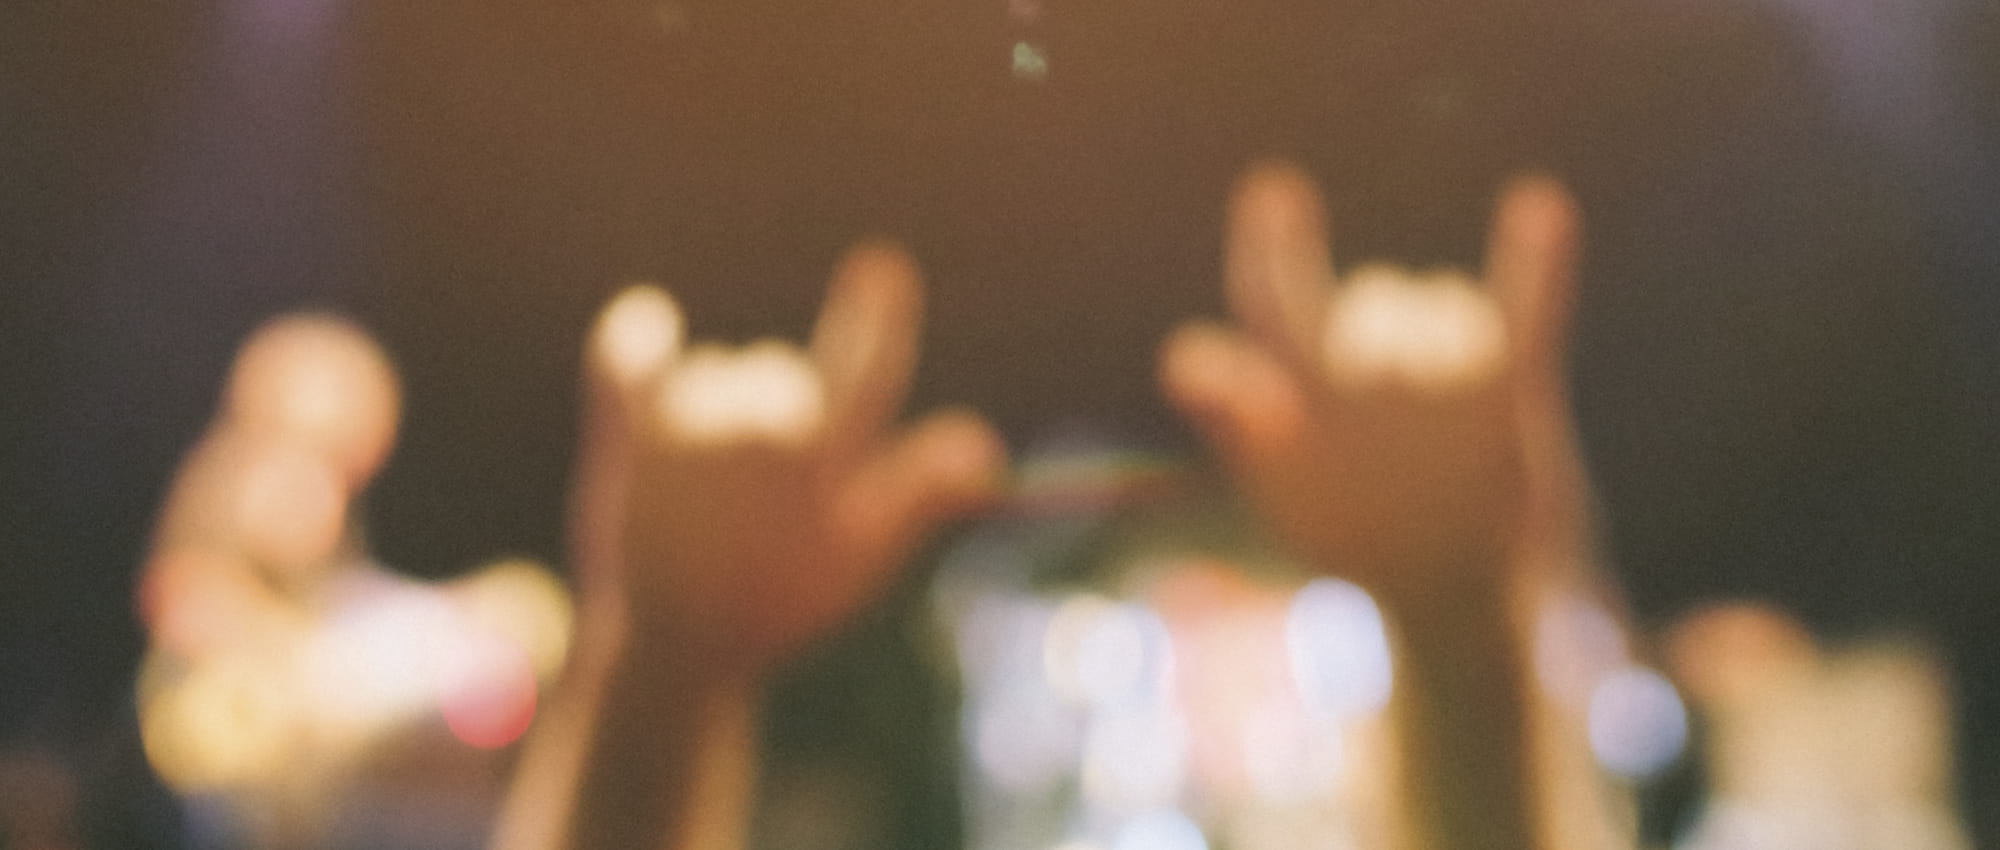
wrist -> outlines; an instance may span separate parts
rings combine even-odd
[[[761,667],[746,662],[739,647],[730,647],[729,641],[631,610],[629,605],[591,599],[579,608],[579,624],[566,677],[582,689],[596,690],[613,681],[641,685],[650,690],[675,693],[677,702],[690,706],[715,701],[754,704],[764,676]]]
[[[754,675],[704,668],[697,655],[646,628],[627,628],[615,636],[603,635],[578,662],[577,678],[565,684],[581,697],[585,714],[577,811],[563,847],[672,847],[690,850],[733,850],[742,846],[755,771],[761,683]]]
[[[1517,619],[1517,577],[1508,570],[1460,567],[1450,580],[1426,584],[1424,595],[1408,594],[1382,601],[1398,663],[1391,706],[1402,765],[1402,808],[1412,847],[1509,850],[1538,846],[1539,829],[1534,805],[1529,721],[1531,709],[1526,633]]]

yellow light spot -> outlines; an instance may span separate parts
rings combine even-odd
[[[548,678],[556,674],[567,654],[573,629],[573,609],[568,590],[551,572],[535,562],[523,560],[501,561],[474,574],[453,592],[468,619],[477,626],[504,635],[525,650],[538,677]]]
[[[155,661],[143,672],[140,685],[141,742],[152,766],[171,787],[189,793],[256,785],[269,781],[277,771],[295,766],[286,764],[287,744],[295,732],[298,704],[283,666],[270,659],[245,653],[209,660],[191,668]]]
[[[1498,304],[1462,275],[1447,270],[1418,275],[1390,265],[1372,264],[1355,269],[1330,303],[1322,344],[1329,370],[1335,379],[1356,388],[1389,382],[1428,392],[1449,393],[1476,385],[1495,375],[1505,360],[1506,327]]]
[[[659,411],[673,436],[696,446],[767,441],[780,444],[801,444],[819,429],[824,415],[824,389],[819,374],[801,350],[784,343],[763,341],[737,351],[711,346],[694,348],[668,379],[660,396]]]

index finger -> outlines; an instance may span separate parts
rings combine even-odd
[[[1317,353],[1334,276],[1328,248],[1328,229],[1320,195],[1309,176],[1297,167],[1281,163],[1265,163],[1253,166],[1239,184],[1231,204],[1226,263],[1226,286],[1230,307],[1251,333],[1282,359],[1307,374],[1319,374],[1320,358]]]

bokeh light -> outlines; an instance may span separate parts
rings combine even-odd
[[[1364,386],[1388,379],[1424,391],[1450,391],[1482,381],[1496,372],[1505,360],[1506,327],[1498,304],[1461,273],[1444,269],[1418,274],[1378,262],[1354,269],[1329,303],[1322,344],[1330,375],[1351,385]]]
[[[1600,764],[1617,775],[1638,779],[1655,775],[1677,761],[1688,742],[1689,725],[1685,707],[1673,686],[1656,672],[1633,666],[1613,673],[1601,681],[1590,698],[1587,722],[1591,747]]]
[[[1294,595],[1287,613],[1286,638],[1292,673],[1305,704],[1315,710],[1351,715],[1380,711],[1387,703],[1393,686],[1393,663],[1383,617],[1373,598],[1359,586],[1338,579],[1320,578],[1310,581]]]
[[[1121,828],[1111,846],[1111,850],[1208,850],[1208,842],[1199,826],[1185,814],[1177,810],[1165,809],[1147,813],[1135,818]]]
[[[459,637],[443,660],[438,703],[448,729],[459,740],[478,749],[496,749],[512,743],[527,731],[534,717],[537,703],[537,684],[533,662],[527,651],[505,635],[484,631]]]
[[[798,348],[780,342],[762,341],[736,351],[711,345],[696,346],[669,374],[659,399],[659,411],[675,436],[695,444],[722,443],[761,439],[781,443],[800,443],[817,430],[825,414],[825,391],[815,367]]]
[[[142,739],[147,757],[161,778],[178,791],[196,793],[251,788],[272,782],[281,770],[312,768],[288,759],[296,739],[303,695],[289,685],[285,659],[264,652],[249,650],[228,654],[191,667],[167,661],[150,662],[142,673],[139,691]]]

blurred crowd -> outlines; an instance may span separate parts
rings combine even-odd
[[[927,298],[901,382],[874,419],[950,404],[980,412],[1014,459],[982,500],[951,489],[947,447],[978,443],[961,419],[924,420],[899,472],[930,482],[907,516],[941,534],[875,542],[896,570],[853,590],[857,614],[786,609],[813,627],[771,638],[749,793],[750,846],[1105,850],[1396,847],[1408,782],[1391,699],[1413,681],[1395,588],[1320,564],[1241,472],[1251,453],[1206,413],[1256,397],[1261,365],[1239,363],[1208,399],[1166,365],[1234,356],[1175,333],[1189,319],[1227,315],[1271,341],[1233,290],[1232,192],[1249,163],[1282,156],[1323,189],[1342,292],[1329,356],[1415,385],[1472,381],[1510,335],[1485,332],[1453,269],[1489,269],[1488,217],[1511,177],[1544,173],[1568,187],[1583,227],[1559,408],[1574,419],[1574,547],[1521,607],[1534,802],[1553,847],[1956,849],[2000,843],[2000,653],[1995,652],[2000,441],[2000,14],[1972,0],[1312,0],[945,0],[595,0],[567,5],[526,0],[218,0],[177,4],[27,3],[0,15],[0,537],[0,847],[482,847],[537,789],[515,786],[604,614],[583,573],[588,554],[676,541],[591,541],[577,497],[602,416],[590,384],[600,309],[634,280],[661,280],[687,312],[685,335],[734,343],[808,335],[828,268],[856,241],[894,237],[923,265]],[[795,422],[840,421],[838,384],[804,404],[792,348],[751,345],[681,361],[678,434],[753,430],[782,445]],[[875,337],[819,324],[812,357]],[[701,530],[704,492],[668,512]]]

